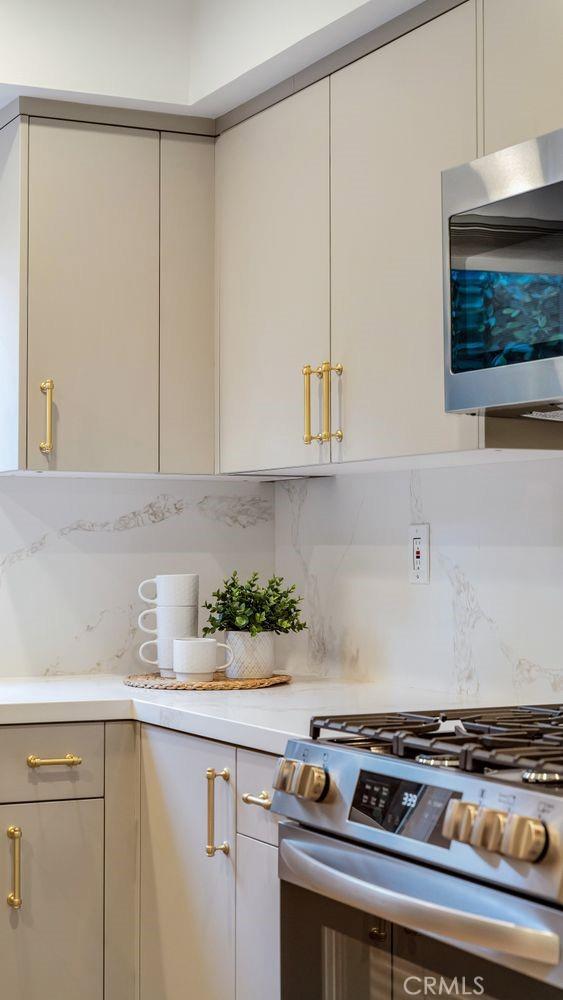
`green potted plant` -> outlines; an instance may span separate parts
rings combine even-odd
[[[219,631],[226,631],[226,643],[232,648],[233,662],[227,669],[227,676],[231,679],[270,677],[274,669],[274,634],[284,634],[302,631],[307,625],[301,620],[300,597],[295,596],[295,585],[286,588],[282,577],[272,576],[264,587],[260,586],[258,573],[254,572],[246,582],[240,580],[235,570],[212,595],[213,600],[205,602],[203,606],[209,613],[208,623],[203,630],[203,636],[210,636]]]

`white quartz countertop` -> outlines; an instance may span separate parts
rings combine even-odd
[[[477,707],[478,699],[472,698],[470,704],[430,688],[409,688],[398,684],[394,691],[376,684],[317,679],[296,679],[288,686],[252,691],[204,692],[180,692],[138,689],[125,686],[121,678],[111,675],[18,678],[0,680],[0,725],[16,724],[131,719],[249,748],[279,754],[283,753],[288,738],[309,736],[309,721],[312,715]]]

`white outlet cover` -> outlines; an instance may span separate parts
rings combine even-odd
[[[410,524],[409,529],[409,547],[408,552],[409,582],[416,585],[429,583],[430,573],[430,524]]]

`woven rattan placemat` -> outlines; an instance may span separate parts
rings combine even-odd
[[[290,675],[284,674],[278,674],[265,678],[230,680],[222,676],[210,681],[183,682],[168,678],[163,678],[158,674],[148,674],[130,675],[124,679],[124,684],[133,687],[165,690],[212,691],[247,690],[266,688],[289,683],[291,679]]]

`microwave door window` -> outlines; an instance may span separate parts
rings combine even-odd
[[[455,373],[491,368],[563,356],[563,182],[546,187],[451,217],[450,222],[451,369]]]

